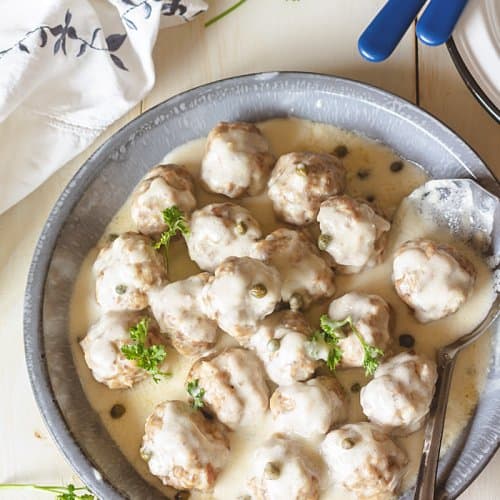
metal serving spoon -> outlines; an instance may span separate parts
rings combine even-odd
[[[473,181],[465,179],[456,180],[431,180],[411,193],[407,199],[419,213],[425,217],[429,217],[440,227],[445,227],[456,237],[468,242],[491,261],[493,267],[498,267],[500,260],[500,200]],[[458,353],[484,333],[500,314],[500,298],[497,289],[497,296],[485,318],[473,331],[463,336],[454,342],[440,349],[437,354],[438,378],[425,430],[423,451],[416,484],[414,500],[432,500],[435,496],[436,474],[452,375]]]

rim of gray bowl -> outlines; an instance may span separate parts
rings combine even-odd
[[[126,143],[136,130],[149,123],[159,108],[174,106],[190,95],[201,94],[215,86],[247,80],[281,78],[298,78],[320,80],[330,84],[341,82],[348,84],[361,95],[370,94],[371,102],[393,113],[384,103],[377,103],[381,97],[389,98],[392,103],[402,103],[405,111],[402,118],[415,123],[416,117],[425,120],[427,128],[422,130],[431,135],[440,134],[440,142],[457,150],[468,159],[480,164],[491,176],[485,187],[498,196],[500,192],[498,181],[493,173],[482,160],[476,151],[438,118],[407,100],[375,86],[351,79],[313,72],[285,71],[267,71],[235,76],[204,84],[182,92],[156,105],[126,124],[103,143],[79,168],[58,198],[47,219],[36,245],[28,275],[24,299],[23,323],[25,359],[31,386],[36,402],[51,436],[80,478],[98,497],[106,500],[123,498],[122,494],[94,465],[91,458],[86,455],[74,438],[59,407],[49,377],[45,356],[43,340],[43,303],[45,283],[53,252],[61,229],[66,219],[96,174],[98,165],[116,149],[116,145]],[[474,463],[469,475],[448,498],[456,498],[472,483],[498,450],[500,443],[492,442],[490,447],[480,460]],[[475,177],[473,172],[469,170],[470,174]]]

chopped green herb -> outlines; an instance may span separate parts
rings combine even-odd
[[[350,390],[352,391],[350,392],[356,393],[360,392],[361,388],[361,385],[358,383],[356,382],[352,384]]]
[[[170,376],[170,374],[159,370],[159,367],[163,362],[168,354],[163,345],[153,345],[149,347],[145,345],[147,340],[149,324],[149,318],[146,317],[141,319],[138,323],[129,330],[130,336],[134,343],[122,346],[121,350],[127,359],[135,361],[138,367],[143,369],[151,374],[154,382],[158,383],[163,376]]]
[[[347,333],[351,332],[357,337],[363,348],[364,354],[363,364],[366,376],[372,376],[379,364],[381,358],[384,354],[383,350],[371,345],[366,342],[360,332],[359,332],[350,316],[342,320],[333,320],[327,315],[322,315],[320,319],[320,329],[315,332],[310,342],[316,342],[322,339],[330,348],[326,361],[330,370],[334,371],[342,358],[343,353],[338,344],[341,339],[346,337]]]
[[[199,379],[195,379],[188,382],[187,387],[187,393],[191,396],[192,400],[191,404],[194,409],[199,409],[203,407],[204,403],[203,398],[205,394],[205,390],[199,386]]]
[[[154,249],[159,249],[163,246],[167,254],[170,242],[170,241],[178,232],[185,235],[188,235],[190,231],[186,220],[182,211],[175,205],[162,211],[163,220],[168,227],[167,230],[162,233],[160,238],[154,245]]]
[[[97,498],[85,487],[77,487],[72,484],[68,484],[67,486],[54,486],[30,484],[9,484],[0,484],[0,489],[33,489],[48,492],[56,495],[56,500],[74,500],[78,499],[83,500],[94,500]]]

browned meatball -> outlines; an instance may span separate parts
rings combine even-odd
[[[188,381],[198,380],[198,386],[204,390],[203,400],[207,408],[215,414],[220,421],[232,429],[242,426],[252,425],[267,412],[269,397],[269,390],[264,377],[264,372],[261,362],[254,353],[242,348],[231,348],[197,360],[193,365],[188,375]]]
[[[160,286],[166,282],[166,268],[164,258],[154,249],[152,240],[147,237],[136,233],[129,232],[121,235],[104,247],[98,255],[93,267],[96,278],[96,295],[97,301],[104,311],[121,310],[141,310],[148,306],[147,292],[153,287]]]
[[[189,215],[196,206],[196,200],[194,194],[194,182],[192,176],[185,168],[172,164],[158,166],[152,169],[139,184],[132,195],[131,208],[131,216],[139,232],[148,235],[158,234],[166,230],[167,226],[163,219],[162,211],[176,205],[184,214]]]
[[[209,191],[222,194],[232,198],[240,197],[245,195],[254,196],[263,191],[275,160],[274,156],[269,151],[269,145],[266,139],[255,125],[250,123],[238,122],[229,123],[221,122],[208,135],[205,152],[201,168],[201,180]]]
[[[399,297],[414,310],[417,320],[424,323],[445,317],[455,312],[464,304],[471,292],[476,278],[476,270],[470,262],[452,246],[421,239],[404,243],[398,250],[393,262],[393,282]]]
[[[268,194],[273,204],[275,213],[286,222],[301,226],[315,221],[321,202],[330,196],[342,193],[345,188],[345,169],[335,156],[327,154],[300,152],[295,152],[281,156],[275,165],[268,184]]]
[[[153,412],[148,418],[145,425],[145,432],[140,452],[143,459],[147,462],[150,472],[157,477],[166,485],[183,490],[195,489],[202,491],[207,491],[213,488],[218,475],[227,462],[229,455],[229,441],[221,425],[215,420],[208,420],[201,412],[193,410],[187,403],[179,401],[166,401],[156,406]]]

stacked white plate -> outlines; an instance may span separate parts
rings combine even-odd
[[[458,70],[469,88],[475,96],[496,120],[500,122],[500,0],[469,0],[448,44],[448,48]]]

